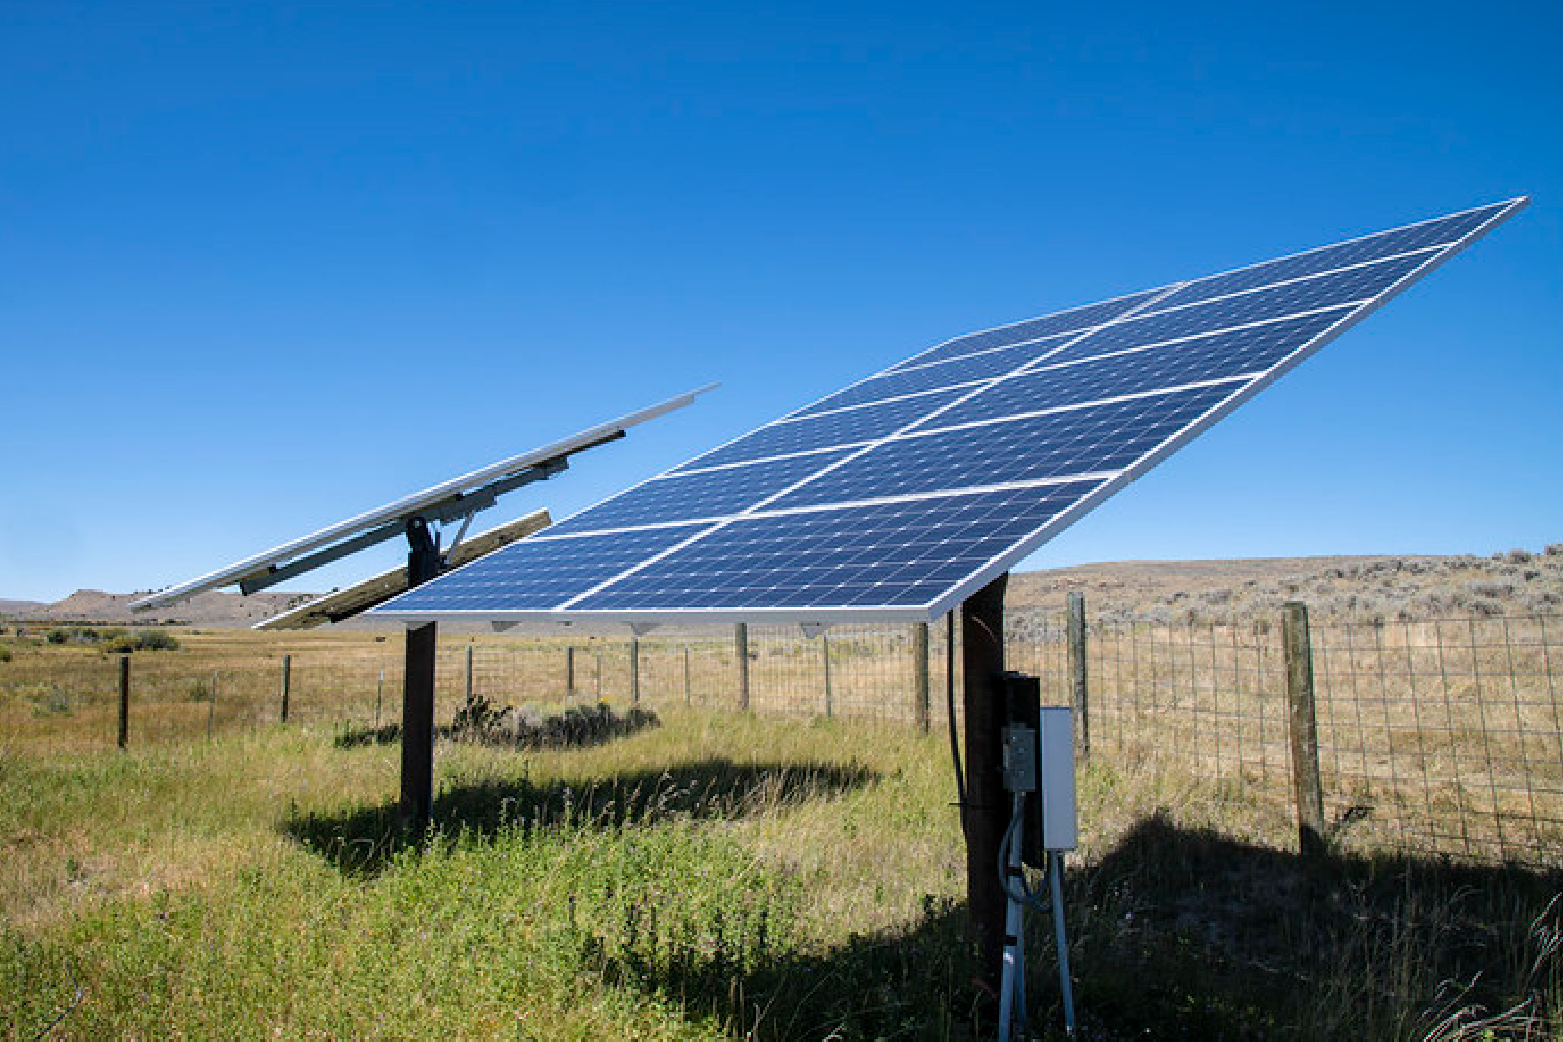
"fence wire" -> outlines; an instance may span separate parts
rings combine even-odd
[[[1342,845],[1552,867],[1563,866],[1563,714],[1556,672],[1563,666],[1563,620],[1556,616],[1320,623],[1311,629],[1319,760],[1331,836]],[[795,626],[750,625],[742,649],[733,626],[648,635],[644,638],[443,636],[436,663],[436,719],[449,720],[470,694],[511,706],[605,700],[654,708],[681,706],[861,720],[916,722],[924,690],[929,728],[945,727],[952,680],[957,714],[961,703],[958,626],[952,647],[943,619],[926,627],[926,660],[913,626],[842,625],[811,636]],[[1280,625],[1260,623],[1097,622],[1087,626],[1085,640],[1092,755],[1126,763],[1161,762],[1231,786],[1245,798],[1290,801],[1291,761],[1286,664]],[[358,729],[396,724],[401,717],[403,661],[400,637],[338,632],[285,635],[200,631],[181,636],[179,649],[133,655],[128,741],[131,746],[211,737],[277,724],[286,687],[289,722]],[[92,647],[51,648],[0,664],[0,746],[29,741],[65,751],[114,745],[118,722],[117,661]],[[1068,704],[1074,691],[1065,619],[1029,613],[1012,616],[1006,651],[1009,667],[1041,677],[1044,703]]]

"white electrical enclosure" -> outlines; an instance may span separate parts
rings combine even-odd
[[[1078,827],[1073,709],[1062,706],[1045,706],[1040,709],[1039,748],[1041,767],[1041,787],[1040,791],[1043,847],[1051,851],[1071,851],[1077,848]]]

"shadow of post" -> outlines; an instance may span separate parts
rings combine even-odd
[[[1557,1027],[1563,978],[1559,874],[1405,857],[1329,853],[1307,858],[1196,828],[1184,828],[1160,811],[1138,821],[1094,864],[1069,867],[1065,887],[1072,960],[1083,1037],[1102,1039],[1379,1038],[1531,1037]],[[827,946],[758,943],[754,948],[670,947],[655,925],[677,919],[678,890],[630,897],[631,923],[576,929],[562,938],[594,975],[660,998],[742,1037],[758,1039],[881,1038],[942,1040],[992,1037],[992,1001],[975,985],[964,903],[925,895],[921,916],[888,932],[850,935]],[[670,819],[733,820],[764,808],[837,795],[880,779],[867,768],[805,762],[741,763],[715,758],[580,784],[504,781],[447,787],[436,799],[432,832],[412,837],[398,830],[395,804],[294,819],[285,830],[345,873],[378,873],[397,852],[416,843],[559,824],[650,825]],[[1028,916],[1028,1002],[1036,1037],[1063,1037],[1049,916],[1040,910]]]
[[[1094,1039],[1194,1039],[1531,1038],[1559,1027],[1560,936],[1559,875],[1512,868],[1482,868],[1407,857],[1301,856],[1232,839],[1210,830],[1182,828],[1160,813],[1141,820],[1098,863],[1067,872],[1066,903],[1082,1036]],[[753,965],[737,966],[719,959],[668,961],[644,933],[594,941],[610,977],[711,1016],[738,1036],[759,1039],[972,1039],[993,1037],[993,1003],[976,986],[964,903],[925,897],[922,916],[903,928],[877,935],[855,935],[821,953],[778,952]],[[1041,909],[1028,916],[1028,1001],[1035,1038],[1064,1038],[1050,917]]]
[[[287,834],[349,875],[370,875],[380,872],[399,851],[443,837],[491,838],[504,828],[530,829],[554,825],[598,823],[609,828],[631,822],[648,825],[672,818],[736,819],[762,808],[832,797],[879,780],[879,774],[863,766],[810,762],[735,762],[725,758],[712,758],[653,771],[622,774],[581,783],[558,781],[537,785],[524,778],[445,786],[436,794],[428,833],[411,833],[401,825],[396,801],[324,815],[310,814],[291,819],[283,827]]]

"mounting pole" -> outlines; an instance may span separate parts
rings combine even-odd
[[[400,795],[399,810],[403,825],[420,832],[427,828],[432,812],[433,733],[437,624],[432,622],[406,630]],[[408,545],[408,589],[413,588],[437,576],[441,566],[440,548],[425,519],[415,517],[408,520],[406,530]]]
[[[1002,774],[1003,734],[1007,716],[1004,683],[1004,597],[1008,576],[1006,572],[965,600],[961,608],[966,760],[966,798],[962,809],[967,845],[967,891],[971,938],[977,949],[979,978],[996,996],[1000,990],[1007,901],[996,870],[1011,809]]]

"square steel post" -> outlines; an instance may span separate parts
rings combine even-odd
[[[434,622],[408,628],[406,633],[399,812],[403,825],[419,832],[427,828],[432,816],[434,704],[437,626]],[[440,570],[440,553],[426,523],[420,517],[408,521],[408,588],[413,588],[435,577]]]
[[[998,873],[999,852],[1011,810],[1002,775],[1002,736],[1007,717],[1004,680],[1004,597],[1008,576],[1006,572],[965,600],[961,608],[966,790],[962,811],[967,847],[967,893],[971,938],[977,948],[979,976],[997,995],[1001,978],[1006,902]]]

